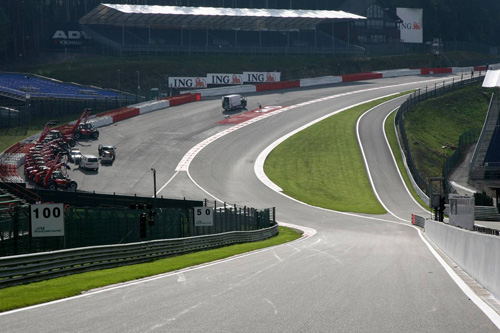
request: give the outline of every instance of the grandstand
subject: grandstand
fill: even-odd
[[[341,11],[230,8],[128,5],[108,4],[100,4],[79,20],[82,28],[93,40],[109,50],[119,53],[172,53],[182,52],[250,54],[263,53],[338,54],[336,55],[362,54],[365,49],[349,43],[350,22],[367,19],[365,17]],[[336,35],[344,36],[346,41]]]
[[[112,109],[135,102],[142,98],[136,95],[114,90],[107,90],[92,86],[84,86],[74,83],[66,83],[57,80],[31,74],[19,73],[0,73],[0,128],[5,128],[25,125],[33,118],[40,116],[56,116],[81,112],[84,108],[91,108],[97,111],[102,111]]]
[[[492,94],[488,111],[480,136],[470,163],[469,172],[469,180],[484,180],[487,173],[491,175],[494,174],[495,164],[499,164],[496,168],[500,171],[500,159],[497,159],[498,155],[495,154],[496,147],[494,147],[495,142],[500,139],[500,135],[498,134],[498,130],[500,107],[500,102],[499,97],[494,94]]]
[[[25,100],[27,97],[32,98],[50,98],[73,99],[93,99],[120,98],[120,92],[116,91],[105,90],[95,87],[88,87],[70,83],[65,83],[57,80],[45,78],[30,74],[8,73],[0,73],[0,95],[7,97],[21,100]]]

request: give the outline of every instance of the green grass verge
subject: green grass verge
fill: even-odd
[[[139,264],[72,275],[24,285],[0,289],[0,311],[5,311],[74,296],[93,289],[173,271],[205,263],[264,248],[282,244],[300,238],[302,234],[296,230],[284,227],[279,227],[279,235],[263,241],[233,245],[221,248],[197,252],[159,260],[149,263]]]
[[[395,130],[394,125],[395,118],[397,110],[396,110],[387,118],[384,127],[386,135],[397,164],[397,166],[400,172],[407,187],[414,198],[424,207],[430,210],[427,203],[426,203],[419,197],[412,184],[409,176],[406,170],[401,152],[399,147]]]
[[[455,151],[461,134],[469,130],[482,127],[488,109],[490,94],[483,94],[484,88],[479,84],[475,86],[465,88],[445,95],[418,103],[412,110],[405,115],[405,128],[411,152],[417,168],[423,178],[441,176],[444,163],[449,156]]]
[[[385,210],[373,194],[356,137],[355,126],[357,119],[366,111],[382,103],[405,94],[405,93],[373,101],[350,109],[322,121],[296,134],[281,144],[272,151],[266,160],[264,166],[264,171],[271,180],[283,189],[284,193],[308,204],[338,211],[377,214],[385,214]]]

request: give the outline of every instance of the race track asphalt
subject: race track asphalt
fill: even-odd
[[[98,142],[84,142],[79,145],[82,151],[93,152],[99,143],[117,145],[117,159],[112,166],[101,167],[98,173],[70,170],[71,176],[79,182],[80,189],[97,192],[153,195],[151,167],[156,169],[158,194],[171,198],[222,200],[232,204],[256,207],[276,207],[279,221],[316,229],[316,234],[299,241],[198,267],[87,293],[81,296],[26,309],[0,314],[0,327],[6,332],[401,332],[498,332],[498,327],[459,287],[432,253],[418,230],[409,224],[411,213],[423,214],[422,209],[410,198],[399,177],[382,134],[383,119],[403,100],[399,99],[376,108],[363,116],[359,123],[360,138],[376,192],[390,213],[374,216],[334,212],[300,203],[271,189],[260,181],[254,171],[254,164],[263,150],[284,135],[322,116],[367,100],[440,82],[448,78],[428,76],[385,79],[301,90],[289,90],[248,97],[250,110],[258,104],[290,106],[309,101],[317,101],[266,118],[221,137],[201,150],[191,162],[188,172],[175,170],[180,160],[191,147],[231,126],[217,124],[223,117],[218,99],[189,104],[133,118],[102,129]]]

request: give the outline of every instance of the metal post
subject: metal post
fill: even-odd
[[[156,172],[155,168],[151,168],[152,172],[153,170],[153,175],[154,191],[154,197],[156,200],[157,196],[156,183]]]
[[[121,106],[121,95],[120,78],[120,69],[117,70],[118,80],[118,90],[119,94],[118,99],[118,105]]]
[[[137,69],[136,74],[137,72],[137,90],[136,101],[137,103],[140,93],[140,73]]]

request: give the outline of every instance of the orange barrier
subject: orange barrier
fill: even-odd
[[[364,80],[377,79],[382,78],[384,74],[380,73],[375,73],[370,72],[366,73],[358,73],[354,74],[342,75],[342,82],[348,82]]]
[[[297,81],[293,81],[275,82],[266,83],[258,84],[256,86],[256,91],[259,92],[273,90],[285,89],[296,88],[300,87],[300,82],[298,79]]]
[[[422,68],[421,70],[421,74],[423,75],[434,74],[441,74],[452,73],[452,68]]]
[[[186,94],[181,94],[181,95],[164,98],[160,98],[160,100],[168,100],[170,106],[175,106],[184,104],[201,100],[201,94],[197,93],[188,93]]]
[[[476,66],[475,68],[474,66],[474,71],[485,71],[487,70],[487,66]]]

